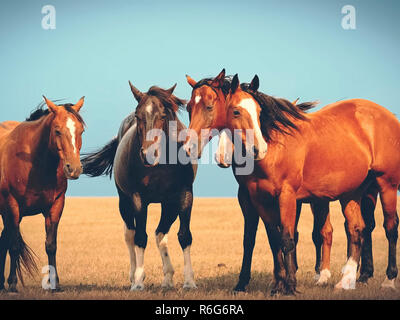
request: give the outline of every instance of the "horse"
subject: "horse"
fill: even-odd
[[[214,78],[207,78],[197,81],[187,75],[186,77],[189,84],[193,89],[191,99],[187,104],[190,120],[189,128],[196,132],[197,141],[191,138],[187,139],[184,147],[188,153],[195,148],[199,158],[205,145],[208,141],[207,136],[216,135],[214,129],[221,130],[220,135],[219,149],[216,155],[216,160],[219,166],[225,168],[231,166],[224,161],[225,151],[225,144],[229,141],[225,132],[226,122],[226,112],[225,108],[226,98],[229,93],[232,77],[225,76],[225,68]],[[329,217],[329,203],[321,201],[315,201],[311,206],[314,217],[314,227],[312,236],[316,249],[316,259],[315,268],[317,275],[317,285],[325,285],[330,277],[330,253],[332,242],[332,235],[333,229]],[[244,218],[244,232],[242,265],[239,280],[234,289],[235,292],[245,291],[251,276],[251,263],[256,233],[259,221],[259,216],[252,206],[245,185],[239,185],[238,198]],[[276,274],[282,273],[283,264],[279,261],[279,254],[274,245],[273,249],[275,270]],[[264,223],[272,247],[277,234],[268,224]],[[277,292],[281,283],[276,282],[272,291],[272,295]],[[299,218],[302,204],[298,202],[296,225]],[[300,108],[306,109],[312,107],[310,103],[299,104]],[[296,230],[295,237],[297,242],[299,237]],[[200,130],[206,130],[206,134],[202,134]],[[249,84],[241,84],[245,86]]]
[[[167,153],[172,142],[177,144],[176,152],[182,143],[177,142],[176,137],[185,127],[177,115],[178,110],[184,106],[185,101],[176,97],[173,93],[176,85],[166,90],[153,85],[145,94],[140,91],[129,82],[131,90],[138,104],[135,111],[127,116],[122,122],[118,135],[101,150],[87,155],[82,160],[84,174],[94,177],[114,172],[114,179],[119,197],[119,210],[125,225],[125,239],[130,255],[130,278],[132,291],[144,290],[144,253],[147,243],[146,223],[147,219],[147,208],[150,203],[161,203],[161,217],[156,232],[156,242],[162,259],[164,278],[161,287],[172,288],[174,270],[169,257],[167,245],[167,236],[171,226],[179,215],[180,223],[178,238],[184,257],[184,288],[196,288],[191,261],[190,250],[192,242],[192,237],[190,229],[190,221],[193,198],[193,184],[197,170],[197,164],[174,164],[170,157],[177,157],[177,153]],[[158,148],[162,143],[163,138],[155,137],[150,137],[150,132],[161,129],[166,135],[165,148]],[[177,134],[168,134],[172,123],[176,123]],[[149,157],[152,152],[154,157]]]
[[[41,104],[24,122],[8,121],[0,123],[0,212],[2,216],[4,226],[0,240],[0,289],[4,290],[4,270],[7,251],[10,256],[10,272],[8,280],[9,292],[17,292],[17,285],[18,277],[23,285],[23,278],[22,269],[33,275],[37,270],[34,253],[24,241],[21,235],[19,226],[23,217],[42,213],[45,219],[46,236],[45,247],[48,258],[48,264],[54,268],[54,273],[49,274],[50,288],[54,291],[60,291],[59,280],[56,264],[57,238],[58,225],[63,211],[68,179],[75,180],[80,176],[82,169],[80,158],[81,138],[85,124],[79,112],[84,103],[84,96],[75,104],[66,104],[58,105],[44,97],[45,104]],[[46,104],[48,109],[43,109]]]
[[[395,288],[394,283],[397,276],[396,247],[398,235],[397,193],[400,182],[400,151],[398,147],[400,139],[400,123],[392,113],[376,103],[362,99],[355,99],[340,101],[329,105],[313,113],[306,113],[286,100],[272,97],[258,91],[259,81],[256,75],[248,88],[240,88],[238,76],[234,76],[226,103],[227,127],[231,130],[251,128],[255,133],[254,143],[247,142],[245,134],[236,131],[246,149],[253,153],[256,161],[253,176],[241,176],[241,183],[247,186],[252,202],[263,220],[279,226],[281,238],[281,248],[286,274],[284,281],[284,293],[293,295],[296,291],[295,245],[296,207],[298,201],[306,202],[317,200],[329,201],[340,200],[348,239],[347,261],[342,271],[343,275],[335,289],[355,289],[356,277],[361,255],[364,254],[363,278],[368,278],[371,274],[372,252],[371,233],[374,226],[373,217],[377,193],[380,195],[384,217],[384,227],[389,246],[386,277],[381,286]]]

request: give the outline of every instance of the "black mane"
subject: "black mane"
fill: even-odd
[[[150,96],[153,96],[158,98],[165,107],[175,112],[183,108],[186,103],[186,101],[177,97],[166,90],[161,88],[157,86],[152,86],[148,91],[146,94]]]
[[[277,131],[285,134],[289,134],[291,133],[284,129],[291,129],[298,130],[297,126],[293,122],[290,118],[293,118],[303,120],[307,120],[305,113],[308,110],[316,106],[318,102],[307,102],[295,105],[286,99],[273,97],[258,91],[255,92],[248,89],[249,88],[248,84],[241,84],[241,89],[250,94],[257,102],[261,106],[260,120],[262,133],[267,142],[271,141],[271,131]]]
[[[26,122],[35,121],[51,113],[47,107],[45,102],[41,102],[36,108],[36,109],[32,111],[28,118],[25,119]],[[85,125],[85,123],[83,119],[80,114],[73,109],[73,104],[69,103],[59,105],[60,107],[64,107],[66,111],[67,111],[72,114],[76,117],[78,121]],[[60,101],[58,100],[54,100],[54,102]]]
[[[222,91],[225,97],[229,94],[229,91],[231,86],[232,78],[234,77],[230,76],[225,76],[223,86],[219,88],[222,90]],[[210,86],[211,88],[211,84],[214,79],[215,78],[205,78],[203,79],[198,81],[194,87],[193,86],[193,90],[194,90],[204,85]]]

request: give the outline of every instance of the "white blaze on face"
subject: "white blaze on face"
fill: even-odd
[[[200,102],[201,98],[201,96],[200,95],[196,95],[195,98],[195,103],[198,104]]]
[[[145,107],[146,112],[151,114],[153,109],[153,105],[151,103],[149,104]]]
[[[218,163],[225,166],[229,166],[232,162],[233,145],[232,142],[231,138],[228,136],[227,129],[224,129],[220,134],[219,139],[218,148],[216,152],[216,158],[215,156],[217,163]]]
[[[75,124],[74,120],[73,120],[70,118],[68,118],[66,124],[66,126],[69,130],[71,135],[72,145],[74,149],[74,153],[76,153],[77,152],[76,143],[75,130],[76,132]]]
[[[268,146],[263,137],[260,126],[259,127],[258,120],[257,108],[256,104],[253,99],[249,98],[244,98],[246,99],[241,100],[239,104],[239,106],[247,110],[248,114],[249,113],[252,120],[256,143],[259,149],[259,153],[258,158],[261,159],[265,157],[267,150]]]

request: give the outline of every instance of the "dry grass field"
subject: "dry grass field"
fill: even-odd
[[[332,220],[334,231],[331,265],[332,277],[328,285],[324,287],[314,286],[314,260],[315,252],[311,237],[312,225],[312,215],[308,205],[304,205],[299,225],[300,238],[298,248],[299,270],[297,274],[299,295],[292,297],[270,298],[269,287],[272,278],[272,257],[264,227],[260,223],[253,258],[252,278],[246,294],[233,295],[231,291],[237,281],[242,257],[243,220],[237,200],[233,198],[211,199],[195,198],[191,226],[193,236],[192,261],[198,290],[189,291],[182,289],[183,279],[183,256],[177,239],[178,221],[172,227],[169,237],[169,250],[175,270],[175,290],[164,291],[161,286],[163,276],[161,260],[156,246],[154,233],[160,214],[160,205],[152,205],[149,210],[148,227],[149,242],[145,255],[146,287],[143,292],[130,292],[128,254],[123,235],[123,224],[117,209],[117,198],[68,198],[59,229],[58,246],[58,268],[63,292],[52,294],[41,289],[42,274],[38,274],[34,279],[25,277],[26,283],[25,287],[19,286],[19,293],[14,295],[6,293],[0,294],[0,299],[203,299],[400,299],[400,292],[389,289],[381,290],[380,285],[384,278],[387,260],[387,243],[383,228],[382,210],[379,203],[375,214],[377,226],[373,234],[375,269],[375,275],[368,285],[358,285],[357,289],[348,292],[334,291],[334,284],[339,280],[341,269],[346,259],[346,238],[343,225],[344,220],[337,202],[331,204]],[[44,221],[43,216],[25,217],[21,225],[23,237],[38,256],[39,271],[48,263],[44,248]],[[8,262],[6,271],[8,277]]]

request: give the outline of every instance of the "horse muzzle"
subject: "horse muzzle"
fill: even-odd
[[[77,166],[73,166],[69,163],[66,163],[64,166],[64,173],[66,178],[71,180],[75,180],[78,179],[81,174],[82,174],[83,170],[81,165]]]

